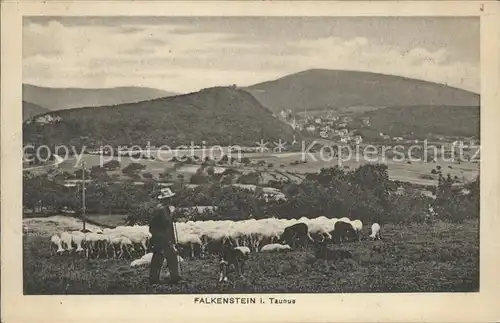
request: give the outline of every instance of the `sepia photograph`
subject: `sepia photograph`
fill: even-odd
[[[2,207],[19,205],[19,224],[13,214],[7,229],[17,230],[20,296],[59,296],[86,295],[155,295],[188,296],[188,305],[278,305],[282,310],[300,304],[300,295],[329,297],[360,294],[373,295],[463,295],[483,293],[485,257],[494,257],[479,251],[485,242],[484,230],[492,227],[495,209],[487,212],[485,198],[492,199],[499,171],[489,171],[496,155],[491,149],[493,115],[485,110],[484,81],[499,82],[485,76],[482,10],[479,4],[475,15],[353,15],[282,13],[225,14],[210,10],[203,14],[162,11],[130,14],[120,11],[95,14],[85,9],[76,15],[48,10],[44,15],[29,11],[19,16],[19,76],[9,80],[18,90],[16,117],[7,120],[2,99],[2,122],[19,130],[11,146],[2,132],[2,162],[13,146],[23,153],[9,156],[19,168],[9,170],[2,164]],[[6,189],[13,179],[19,182],[7,198]],[[18,258],[6,258],[2,246],[2,264]]]
[[[479,19],[475,17],[49,17],[24,17],[23,22],[23,195],[24,293],[29,294],[234,293],[477,292],[479,285],[479,184],[480,136]]]

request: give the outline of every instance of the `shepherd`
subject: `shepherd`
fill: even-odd
[[[151,245],[153,254],[150,266],[149,283],[152,284],[159,284],[160,273],[163,263],[166,259],[170,274],[170,281],[173,283],[180,281],[180,273],[177,253],[174,246],[176,242],[175,239],[174,226],[172,214],[171,198],[176,195],[168,188],[163,188],[159,197],[160,202],[154,212],[149,225],[149,230],[151,234]]]

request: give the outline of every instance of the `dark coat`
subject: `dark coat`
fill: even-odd
[[[151,238],[150,240],[153,251],[162,251],[173,241],[169,241],[167,232],[169,223],[166,216],[170,215],[170,210],[167,208],[157,208],[154,212],[149,225],[149,231],[151,234]]]

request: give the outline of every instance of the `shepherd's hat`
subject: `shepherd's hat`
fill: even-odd
[[[172,192],[170,188],[164,188],[160,190],[161,193],[159,197],[158,195],[158,199],[163,199],[172,197],[176,195],[176,194]]]

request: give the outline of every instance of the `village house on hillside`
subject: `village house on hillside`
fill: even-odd
[[[297,121],[294,117],[292,121],[290,124],[292,128],[292,129],[297,130],[297,129],[299,130],[303,130],[303,125],[298,122]]]
[[[343,128],[345,129],[340,129],[337,131],[339,135],[347,135],[349,131],[347,130],[349,129]]]
[[[51,115],[43,115],[45,116],[40,116],[35,118],[32,120],[28,120],[27,119],[26,124],[30,124],[33,122],[37,124],[50,124],[54,123],[59,122],[63,119],[59,116],[54,117]]]
[[[363,138],[359,135],[357,135],[353,137],[353,141],[354,140],[356,144],[361,144],[363,142]]]
[[[345,123],[349,123],[353,121],[353,118],[348,116],[344,116],[342,119],[343,122]]]
[[[315,132],[316,130],[316,126],[314,125],[310,125],[306,127],[306,130],[309,132]]]

